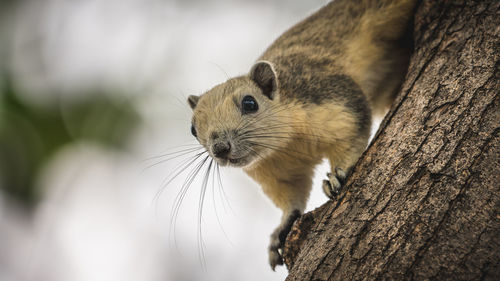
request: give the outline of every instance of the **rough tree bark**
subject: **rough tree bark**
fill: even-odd
[[[438,1],[428,0],[420,3],[415,14],[414,33],[414,50],[406,79],[398,96],[372,143],[360,159],[349,178],[344,192],[336,202],[329,202],[298,220],[287,239],[284,252],[285,262],[290,270],[287,280],[361,280],[384,279],[409,280],[500,280],[500,136],[499,55],[500,1]]]

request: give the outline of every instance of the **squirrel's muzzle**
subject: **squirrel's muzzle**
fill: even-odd
[[[229,154],[231,150],[231,145],[230,143],[226,141],[227,142],[221,141],[223,142],[218,142],[213,144],[212,147],[212,152],[215,157],[220,158],[226,158]]]

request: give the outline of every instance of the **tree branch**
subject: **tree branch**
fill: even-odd
[[[498,62],[500,43],[498,11],[500,6],[498,1],[428,1],[421,3],[415,16],[414,37],[415,50],[410,62],[408,74],[400,92],[371,144],[360,159],[347,180],[345,191],[336,202],[328,202],[319,208],[302,216],[295,224],[287,239],[284,251],[284,260],[290,271],[287,280],[416,279],[458,280],[485,279],[492,280],[500,276],[500,198],[499,193],[500,171],[500,107]]]

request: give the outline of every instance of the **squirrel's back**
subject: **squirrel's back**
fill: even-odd
[[[347,76],[357,83],[367,98],[374,112],[381,113],[391,102],[406,72],[410,47],[408,31],[408,22],[416,1],[412,0],[335,0],[304,20],[298,23],[278,38],[265,52],[260,58],[274,64],[283,95],[292,98],[320,102],[331,97],[325,96],[311,97],[311,91],[303,91],[299,89],[311,89],[311,84],[318,83],[323,77],[335,75],[342,80]]]

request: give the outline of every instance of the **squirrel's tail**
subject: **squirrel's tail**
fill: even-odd
[[[360,32],[370,34],[376,38],[386,41],[398,41],[405,35],[409,21],[412,17],[417,0],[365,0],[366,11],[361,19]]]
[[[411,26],[416,0],[362,0],[361,5],[365,8],[353,37],[347,43],[346,56],[347,54],[346,68],[359,84],[370,102],[373,112],[377,114],[383,113],[392,102],[405,76],[412,44],[411,39]]]

